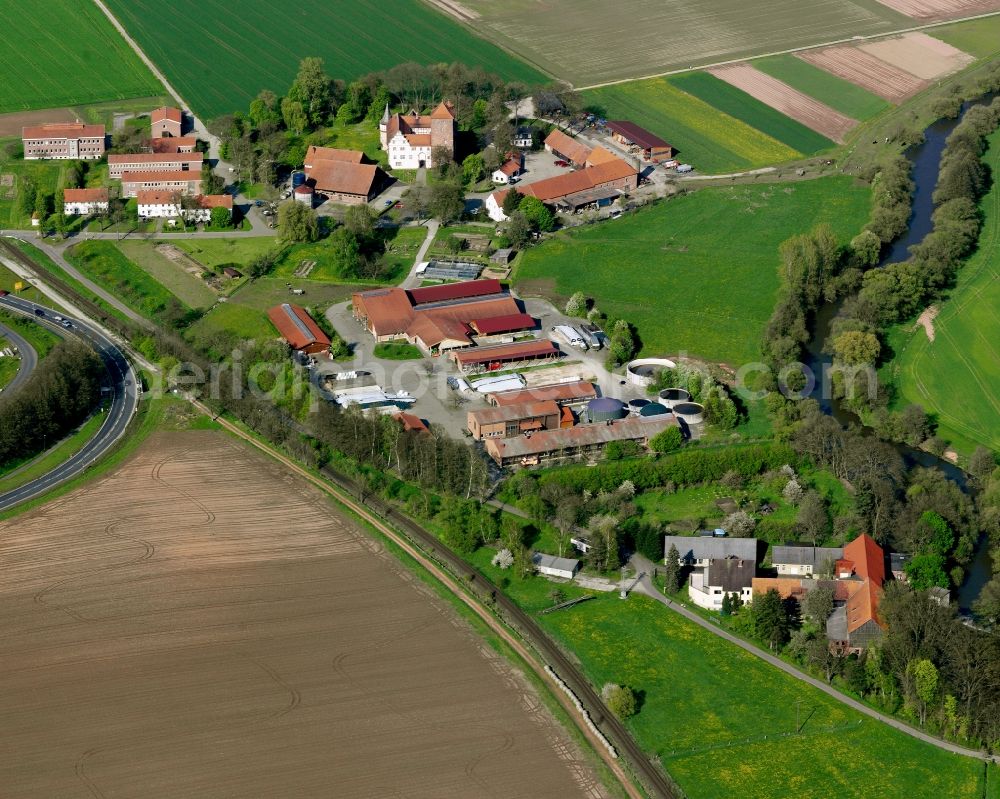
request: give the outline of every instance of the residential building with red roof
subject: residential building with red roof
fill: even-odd
[[[84,216],[108,211],[109,195],[107,188],[85,188],[83,189],[64,189],[64,216],[76,215]]]
[[[25,160],[58,159],[98,160],[105,155],[106,130],[104,125],[91,125],[78,123],[55,123],[22,127],[22,141]]]
[[[328,351],[331,343],[329,339],[316,323],[302,307],[287,302],[268,309],[268,316],[279,332],[293,350],[311,354]]]
[[[181,110],[177,108],[164,106],[153,110],[150,115],[151,125],[151,134],[152,138],[173,137],[182,137],[182,129],[183,119]]]
[[[113,179],[120,179],[125,172],[164,171],[181,171],[200,172],[203,164],[204,158],[202,153],[155,153],[148,153],[112,154],[108,155],[109,177]]]
[[[182,217],[189,222],[210,222],[212,209],[218,207],[226,208],[231,216],[233,208],[233,199],[231,195],[199,195],[187,201],[182,199],[181,193],[164,190],[146,190],[137,192],[138,214],[141,219]]]
[[[379,125],[381,147],[388,153],[389,167],[407,169],[431,168],[440,164],[434,163],[435,151],[447,153],[448,160],[454,160],[456,128],[454,108],[450,101],[441,102],[429,115],[421,115],[412,110],[409,114],[390,114],[388,104]]]
[[[201,193],[201,176],[200,172],[165,170],[154,171],[130,171],[122,173],[122,196],[130,198],[137,196],[140,191],[154,190],[158,191],[175,192],[187,195],[197,195]]]
[[[520,158],[510,158],[494,171],[492,175],[492,181],[497,184],[506,185],[516,182],[517,178],[522,174],[522,167]]]

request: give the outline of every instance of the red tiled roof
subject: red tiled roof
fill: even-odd
[[[88,138],[105,136],[105,125],[90,125],[79,123],[50,123],[38,126],[27,126],[22,128],[22,138],[26,139],[47,138]]]
[[[483,279],[481,280],[473,280],[450,284],[445,284],[414,289],[409,290],[408,294],[413,304],[417,305],[501,293],[502,287],[499,280],[493,279]]]
[[[615,157],[610,160],[595,165],[582,171],[590,180],[593,188],[605,183],[636,175],[637,171],[634,167],[621,159]]]
[[[151,112],[150,117],[152,124],[166,120],[177,123],[181,123],[182,119],[182,114],[180,109],[165,106],[156,109]]]
[[[500,166],[497,171],[502,173],[509,177],[515,176],[520,172],[521,168],[519,161],[514,159],[510,159]]]
[[[325,160],[354,163],[359,164],[364,163],[365,155],[362,151],[349,150],[311,145],[308,149],[304,160],[304,164],[307,168],[315,164],[315,162]]]
[[[316,190],[325,193],[339,193],[368,197],[384,175],[378,166],[370,164],[350,163],[352,162],[323,159],[315,161],[313,165],[304,170],[314,184]]]
[[[64,201],[67,203],[78,202],[103,202],[108,200],[108,188],[94,188],[72,189],[64,189]]]
[[[885,579],[885,557],[883,549],[867,534],[862,534],[844,547],[844,559],[853,561],[855,572],[863,579],[871,579],[877,586],[881,586]]]
[[[219,195],[201,195],[196,198],[201,208],[209,208],[222,207],[231,211],[233,208],[233,199],[231,195],[227,194]]]
[[[878,615],[878,605],[881,594],[881,588],[868,578],[851,594],[846,606],[848,632],[852,633],[862,626],[870,621],[875,621],[880,627],[884,626]]]
[[[175,171],[159,171],[129,171],[122,173],[122,183],[155,182],[200,182],[201,177],[199,172],[177,170]]]
[[[174,204],[177,200],[177,192],[161,190],[142,190],[137,193],[137,201],[139,205],[149,205]]]
[[[559,351],[548,339],[529,342],[521,342],[493,347],[480,347],[452,352],[453,359],[460,365],[467,365],[507,361],[558,355]]]
[[[186,137],[155,137],[150,140],[150,146],[154,153],[179,153],[181,147],[186,147],[193,148],[197,145],[197,141],[196,137],[184,136]]]
[[[279,332],[294,349],[300,350],[315,344],[325,347],[329,346],[330,340],[303,308],[287,303],[268,309],[268,316]]]
[[[576,401],[588,400],[596,397],[597,393],[592,384],[586,381],[580,381],[571,383],[567,383],[487,394],[487,399],[497,406],[501,406],[520,403],[534,400]]]
[[[609,121],[605,124],[611,131],[619,134],[624,138],[644,149],[665,148],[670,148],[669,144],[659,137],[652,133],[629,121]]]
[[[490,424],[549,416],[558,416],[560,412],[559,407],[555,401],[548,400],[546,401],[534,401],[513,405],[502,406],[483,409],[468,412],[469,420],[475,420],[480,426]]]
[[[109,164],[144,164],[183,163],[191,164],[197,162],[200,166],[203,160],[203,153],[169,153],[155,152],[149,153],[111,154],[107,156]]]
[[[435,108],[431,114],[431,119],[455,119],[452,103],[444,101]]]
[[[475,319],[471,321],[471,325],[479,335],[492,335],[529,329],[535,327],[535,319],[526,313],[520,313],[485,319]]]
[[[427,425],[420,418],[415,415],[404,412],[393,414],[393,418],[403,426],[404,431],[429,432]]]
[[[545,145],[557,153],[564,156],[572,162],[581,165],[585,163],[592,149],[585,144],[572,138],[558,129],[553,129],[545,140]]]
[[[613,161],[620,160],[620,157],[603,147],[597,146],[589,154],[586,162],[588,166],[592,166]]]

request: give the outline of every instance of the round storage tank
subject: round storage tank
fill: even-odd
[[[704,408],[701,404],[690,402],[682,402],[672,406],[672,411],[677,418],[689,424],[698,424],[704,421]]]
[[[590,422],[600,422],[621,419],[625,417],[627,413],[624,403],[619,400],[608,397],[602,397],[591,400],[588,404],[587,409],[587,416]]]
[[[676,403],[687,402],[692,398],[687,390],[680,388],[668,388],[660,391],[659,395],[660,401],[668,408],[672,408]]]
[[[642,398],[637,398],[628,401],[628,408],[631,413],[638,414],[646,406],[650,404],[649,400]]]
[[[639,416],[646,417],[656,416],[666,414],[670,412],[668,408],[664,405],[656,402],[652,402],[641,408],[639,412]]]
[[[297,188],[305,183],[306,177],[305,173],[301,171],[293,171],[291,177],[291,183],[293,190]]]
[[[303,184],[294,189],[294,197],[295,201],[311,206],[313,202],[313,190],[307,184]]]

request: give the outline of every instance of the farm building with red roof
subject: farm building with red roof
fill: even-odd
[[[268,310],[268,316],[279,332],[289,345],[295,350],[313,354],[329,350],[331,342],[305,310],[299,306],[288,303],[284,303]]]
[[[607,127],[612,133],[612,140],[626,148],[638,150],[644,159],[655,162],[672,159],[673,155],[673,147],[661,138],[633,123],[628,121],[607,121]]]

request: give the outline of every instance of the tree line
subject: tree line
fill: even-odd
[[[100,358],[90,349],[76,342],[60,342],[42,359],[29,379],[17,392],[0,400],[0,466],[28,459],[54,444],[81,424],[97,407],[101,398],[101,385],[105,370]]]

